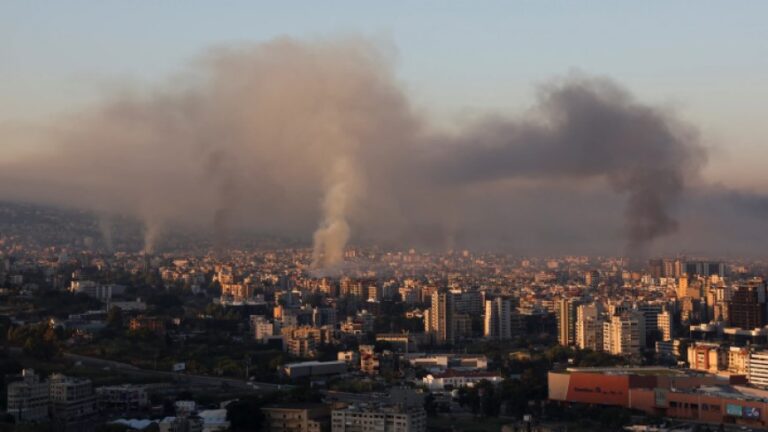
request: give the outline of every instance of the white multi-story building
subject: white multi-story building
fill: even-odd
[[[426,375],[422,380],[423,384],[430,390],[439,391],[445,390],[449,388],[453,389],[465,387],[473,387],[484,380],[494,384],[502,383],[503,378],[498,372],[470,371],[466,371],[448,370],[441,373]]]
[[[576,345],[581,349],[603,350],[603,323],[600,317],[600,311],[598,305],[592,304],[578,305],[576,313]]]
[[[748,378],[750,384],[763,387],[768,387],[768,351],[757,351],[749,354],[747,366]]]
[[[612,316],[609,322],[604,323],[603,330],[603,340],[604,350],[615,355],[639,355],[641,350],[645,345],[645,323],[643,313],[638,311],[632,311]]]
[[[413,407],[407,408],[395,405],[353,405],[344,409],[332,411],[332,432],[426,432],[426,413],[422,407]]]
[[[32,369],[24,369],[22,373],[23,380],[8,384],[7,391],[7,412],[19,423],[23,422],[40,421],[48,418],[49,414],[49,387],[47,382],[41,382],[39,376],[36,375]]]

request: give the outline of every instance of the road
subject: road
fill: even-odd
[[[117,371],[121,371],[136,375],[161,378],[172,378],[173,380],[201,386],[227,386],[234,389],[243,390],[249,390],[258,393],[270,393],[275,391],[292,389],[294,386],[259,382],[248,381],[241,379],[222,377],[217,377],[147,369],[142,369],[130,364],[111,360],[69,353],[64,353],[63,357],[68,360],[79,363],[85,366],[102,369],[108,368]],[[8,350],[16,355],[22,352],[21,348],[15,347],[9,347]]]

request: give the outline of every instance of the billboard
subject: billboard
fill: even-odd
[[[726,407],[726,414],[728,415],[740,417],[742,416],[742,406],[733,404],[727,404]]]
[[[183,363],[175,363],[172,368],[173,372],[178,372],[183,371],[187,368],[186,367],[185,363],[181,362]]]
[[[759,419],[760,417],[760,412],[759,408],[753,407],[743,407],[742,412],[743,417],[751,419]]]

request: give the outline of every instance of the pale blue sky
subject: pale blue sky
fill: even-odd
[[[462,115],[493,110],[519,111],[530,105],[536,85],[574,70],[614,78],[647,102],[671,106],[701,129],[706,143],[717,148],[707,172],[715,179],[742,186],[768,186],[763,166],[768,152],[768,1],[624,1],[302,1],[261,2],[253,1],[10,1],[0,0],[0,123],[21,124],[76,109],[97,98],[105,87],[124,81],[159,82],[178,71],[206,47],[236,41],[259,41],[285,35],[308,38],[358,33],[384,41],[396,48],[396,72],[420,108],[431,112],[443,122]]]

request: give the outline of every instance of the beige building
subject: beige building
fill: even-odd
[[[287,327],[282,329],[282,334],[284,341],[285,350],[295,357],[306,358],[314,358],[317,354],[317,349],[320,345],[330,343],[331,341],[331,333],[329,328],[320,328],[305,326],[299,327]]]
[[[697,343],[688,347],[687,357],[690,369],[716,374],[720,371],[728,370],[728,351],[718,344],[710,343]]]
[[[747,375],[749,362],[750,352],[749,348],[739,347],[730,347],[727,354],[728,363],[727,365],[727,369],[730,374],[741,375]]]
[[[645,347],[645,322],[643,314],[638,311],[630,311],[618,315],[612,316],[609,322],[604,323],[603,328],[603,340],[604,350],[615,355],[639,355],[641,349]]]
[[[265,422],[266,430],[273,432],[328,432],[330,429],[330,409],[328,405],[322,404],[279,404],[265,407],[261,409],[265,416]]]
[[[576,346],[582,349],[603,350],[603,322],[600,317],[599,308],[595,303],[586,305],[579,305],[576,310]]]
[[[407,408],[395,405],[357,406],[353,405],[344,409],[332,411],[332,432],[426,432],[426,413],[422,407]]]
[[[657,315],[657,327],[661,335],[661,341],[671,341],[674,333],[674,323],[672,314],[667,310],[665,310]]]

